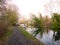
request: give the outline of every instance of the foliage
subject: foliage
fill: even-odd
[[[17,17],[18,19],[17,15],[17,11],[16,10],[12,10],[13,7],[9,9],[7,5],[6,7],[6,1],[8,0],[0,0],[0,45],[5,45],[6,41],[7,41],[9,36],[10,36],[11,33],[12,35],[12,29],[9,29],[10,25],[12,25],[15,21],[15,24],[18,20]]]
[[[52,21],[51,24],[51,28],[54,32],[54,34],[55,40],[56,40],[60,39],[60,37],[58,37],[60,34],[60,14],[56,13],[53,13]],[[56,36],[55,33],[55,32],[57,32]]]
[[[39,18],[35,16],[33,16],[33,20],[34,24],[33,24],[35,28],[36,28],[38,29],[34,32],[36,36],[38,34],[39,32],[41,36],[43,33],[43,32],[47,32],[48,34],[49,29],[52,29],[54,33],[53,36],[54,39],[56,40],[60,39],[59,34],[60,36],[60,14],[56,13],[53,13],[53,15],[51,19],[46,16],[45,18],[40,15],[40,17]],[[56,36],[55,33],[55,32],[57,32]]]
[[[51,29],[54,31],[59,31],[60,29],[60,15],[56,13],[54,13],[52,19],[51,25]]]
[[[7,41],[8,41],[10,36],[12,35],[13,31],[13,27],[9,27],[6,33],[5,32],[3,37],[3,34],[1,38],[0,36],[0,45],[6,45]]]
[[[43,26],[43,21],[42,17],[39,18],[35,16],[33,16],[34,27],[38,29],[34,32],[35,34],[35,36],[39,33],[42,35],[41,31],[42,33],[44,29]]]
[[[44,26],[43,24],[45,32],[47,32],[48,33],[50,29],[51,23],[51,19],[47,16],[46,15],[44,19],[43,17],[44,23],[43,22]]]
[[[4,36],[8,29],[8,25],[6,21],[5,13],[6,9],[5,11],[6,8],[5,5],[6,0],[0,0],[0,37]]]
[[[2,22],[0,22],[0,37],[4,36],[5,32],[6,33],[8,29],[8,25],[6,23]]]
[[[35,33],[35,37],[39,32],[42,37],[43,35],[44,31],[45,32],[49,33],[48,32],[50,28],[51,20],[48,16],[44,17],[43,18],[41,14],[39,18],[33,15],[33,24],[36,29],[37,27],[37,30],[33,33]]]
[[[0,8],[0,36],[2,36],[8,31],[8,27],[14,23],[15,23],[18,21],[17,17],[18,19],[17,14],[16,8],[15,10],[13,7],[11,8],[7,6],[7,7],[6,9],[5,3],[0,2],[3,4],[0,4],[1,5]],[[0,0],[4,2],[6,1],[4,0]],[[13,11],[12,8],[13,8],[14,9]]]
[[[7,17],[6,17],[9,24],[10,25],[12,25],[18,22],[18,19],[17,14],[18,16],[17,11],[11,9],[7,9]]]

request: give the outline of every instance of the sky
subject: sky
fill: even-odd
[[[52,11],[48,8],[52,8],[52,10],[55,10],[53,12],[57,12],[57,9],[59,13],[60,12],[59,8],[56,3],[57,3],[57,0],[52,0],[54,1],[50,0],[15,0],[11,1],[18,7],[18,10],[22,17],[27,18],[25,19],[29,19],[30,18],[30,14],[35,14],[37,17],[39,13],[40,14],[41,12],[42,16],[48,15],[50,18],[51,15],[49,15],[51,12]],[[51,4],[52,4],[52,5],[51,6]]]

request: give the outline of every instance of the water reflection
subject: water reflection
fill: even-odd
[[[37,33],[36,38],[41,41],[46,45],[60,45],[60,40],[58,41],[54,41],[53,36],[53,32],[54,31],[50,30],[47,35],[46,31],[44,34],[43,32],[43,36],[42,39],[39,33],[38,35]],[[33,32],[37,29],[35,28],[34,28],[30,29],[32,28],[27,28],[26,32],[27,30],[29,33],[34,35]]]
[[[60,31],[57,31],[56,35],[55,36],[55,41],[60,40]]]

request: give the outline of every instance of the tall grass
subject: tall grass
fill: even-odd
[[[4,36],[8,29],[8,25],[5,23],[4,22],[0,22],[0,37]]]

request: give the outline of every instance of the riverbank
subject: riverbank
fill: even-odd
[[[30,34],[22,28],[19,28],[22,33],[25,37],[29,43],[29,45],[45,45],[37,39],[32,35]]]

